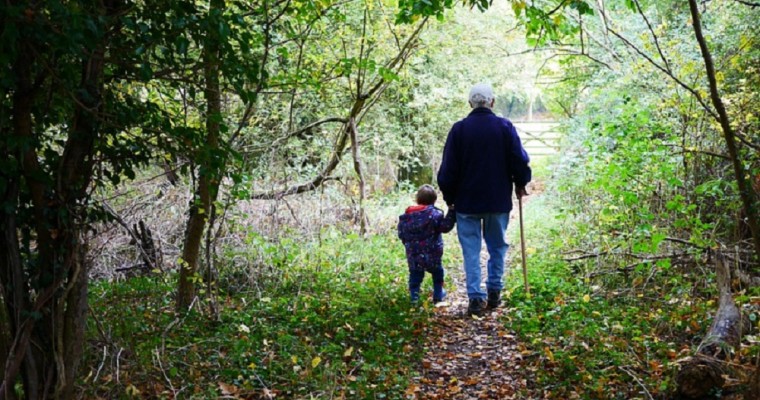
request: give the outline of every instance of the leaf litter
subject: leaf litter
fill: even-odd
[[[407,398],[431,400],[456,399],[513,399],[524,398],[521,393],[526,388],[530,373],[523,368],[523,347],[513,333],[506,330],[500,318],[510,311],[503,303],[501,308],[489,310],[481,317],[471,317],[466,314],[467,304],[466,292],[463,286],[464,279],[459,271],[450,271],[457,285],[457,289],[450,292],[447,301],[436,306],[430,325],[424,328],[424,355],[419,366],[420,375],[414,378],[406,391]]]
[[[481,317],[466,315],[468,302],[464,276],[460,265],[447,267],[447,272],[456,286],[454,290],[450,290],[446,301],[436,305],[430,325],[424,328],[424,355],[419,367],[420,375],[414,378],[406,391],[407,398],[425,400],[461,399],[468,400],[503,399],[524,399],[529,392],[528,383],[534,374],[523,358],[533,353],[517,339],[515,332],[507,331],[502,320],[510,311],[508,299],[503,298],[500,308],[490,309]],[[538,187],[534,184],[528,189],[535,194],[542,192],[543,187]],[[488,255],[484,248],[481,254],[481,266],[485,265]],[[510,224],[514,224],[517,214],[510,215]],[[505,281],[511,269],[505,268]],[[484,268],[481,276],[487,276]]]

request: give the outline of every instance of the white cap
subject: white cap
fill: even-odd
[[[490,103],[494,98],[493,92],[491,86],[485,83],[478,83],[471,88],[469,96],[469,102],[472,104],[477,104]]]

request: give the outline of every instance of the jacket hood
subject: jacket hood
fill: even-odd
[[[409,206],[405,211],[406,214],[410,214],[411,213],[420,211],[424,210],[429,207],[431,206],[429,205],[415,205],[413,206]]]
[[[435,219],[431,217],[436,208],[431,205],[425,206],[411,206],[407,208],[406,213],[400,216],[400,221],[404,224],[407,231],[408,232],[413,235],[418,233],[423,235],[427,230],[429,225],[435,223]]]

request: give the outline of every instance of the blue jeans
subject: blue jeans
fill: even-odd
[[[426,270],[409,270],[409,280],[408,282],[411,300],[415,302],[419,300],[420,288],[425,275]],[[442,292],[445,274],[443,266],[428,270],[432,276],[434,287],[434,299],[440,299],[442,296]]]
[[[483,238],[485,240],[489,256],[487,267],[487,275],[486,286],[487,290],[501,291],[503,287],[503,279],[506,253],[509,247],[505,236],[509,220],[509,213],[495,213],[469,214],[457,213],[457,231],[463,254],[467,290],[469,299],[486,299],[486,294],[481,287],[481,276],[480,255]]]

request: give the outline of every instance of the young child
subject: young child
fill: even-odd
[[[442,211],[434,206],[437,196],[435,189],[430,185],[421,185],[416,195],[416,201],[417,205],[408,207],[405,213],[399,217],[398,230],[398,235],[405,246],[409,270],[409,289],[412,303],[419,301],[420,287],[426,271],[432,275],[434,287],[433,302],[437,303],[443,301],[446,295],[443,285],[444,281],[444,270],[442,266],[443,243],[442,234],[452,231],[456,221],[454,208],[450,207],[445,218]]]

